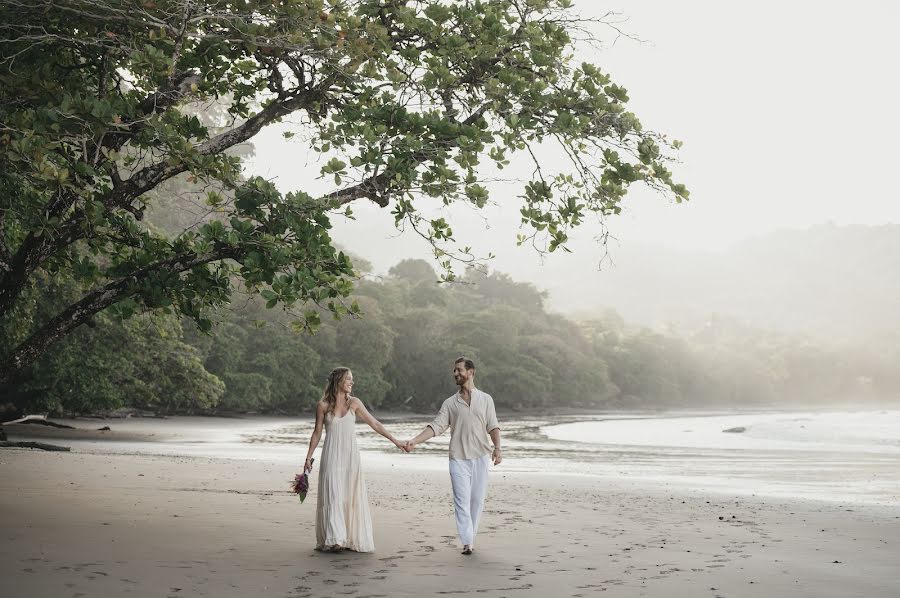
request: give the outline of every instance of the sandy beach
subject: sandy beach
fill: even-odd
[[[4,540],[0,565],[0,596],[12,598],[103,596],[422,596],[441,595],[508,596],[744,596],[900,596],[900,508],[718,494],[661,487],[614,477],[505,472],[502,464],[492,470],[489,495],[474,556],[459,555],[446,472],[404,467],[405,454],[368,463],[366,475],[374,522],[376,552],[331,554],[313,551],[316,480],[304,505],[286,490],[295,470],[283,460],[239,459],[77,450],[65,454],[6,448],[0,452],[0,531]]]

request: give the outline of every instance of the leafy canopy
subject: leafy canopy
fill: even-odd
[[[573,62],[573,31],[591,24],[576,17],[569,0],[350,0],[220,0],[11,0],[0,5],[0,310],[6,372],[21,370],[65,334],[104,309],[122,317],[153,310],[183,314],[208,331],[210,310],[228,302],[234,283],[262,296],[269,306],[323,306],[338,316],[359,311],[348,302],[354,271],[350,259],[332,246],[329,217],[363,198],[389,209],[397,224],[411,226],[432,243],[450,281],[454,260],[472,260],[467,248],[456,251],[450,222],[421,215],[426,198],[485,206],[491,194],[478,168],[484,161],[503,168],[516,152],[535,159],[535,167],[520,196],[523,231],[518,240],[551,251],[566,245],[568,231],[591,214],[616,215],[631,183],[642,182],[681,202],[688,190],[672,180],[666,151],[678,145],[646,130],[626,108],[627,94],[596,66]],[[328,156],[321,173],[334,181],[334,191],[316,197],[300,188],[284,194],[266,179],[244,177],[234,148],[290,114],[300,121],[311,148]],[[164,234],[143,222],[155,188],[179,176],[203,193],[207,218],[177,234]],[[49,319],[31,322],[25,298],[38,273],[70,272],[83,288],[83,295]],[[533,148],[553,143],[570,159],[567,172],[544,173]],[[296,324],[307,331],[316,328],[321,310],[306,309]],[[225,107],[220,121],[212,125],[197,116],[213,106]]]

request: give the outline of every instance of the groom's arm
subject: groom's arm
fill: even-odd
[[[435,419],[430,423],[414,438],[406,442],[405,446],[407,451],[412,450],[416,445],[442,433],[450,426],[450,420],[449,407],[447,401],[445,401]]]
[[[421,443],[435,436],[435,432],[429,425],[424,428],[417,436],[407,442],[407,446],[411,449],[416,445]]]

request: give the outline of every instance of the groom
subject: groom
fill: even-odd
[[[414,438],[405,443],[405,449],[408,453],[418,444],[443,433],[449,427],[451,431],[449,454],[449,467],[453,492],[458,533],[463,546],[462,554],[471,555],[486,494],[489,463],[492,459],[495,466],[502,461],[500,445],[500,430],[492,397],[474,386],[475,365],[472,360],[461,357],[455,361],[453,374],[460,391],[444,401],[438,414],[433,421]]]

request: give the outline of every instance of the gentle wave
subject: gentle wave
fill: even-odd
[[[860,412],[738,414],[697,417],[673,417],[588,421],[545,426],[541,431],[551,440],[601,445],[717,449],[853,452],[867,452],[900,454],[900,411],[868,411]]]
[[[497,472],[551,473],[594,477],[600,490],[610,478],[649,487],[739,495],[750,494],[831,501],[844,504],[863,503],[900,506],[900,411],[821,413],[706,414],[687,416],[656,416],[625,414],[601,416],[501,419],[504,459]],[[136,429],[170,435],[162,442],[71,441],[72,447],[87,451],[247,459],[283,464],[289,472],[301,465],[313,427],[313,421],[284,418],[225,420],[197,418],[177,418],[156,422],[117,422],[116,429]],[[446,471],[448,433],[419,446],[412,455],[406,455],[363,424],[357,424],[357,436],[364,465]],[[425,421],[387,422],[387,427],[399,438],[411,438],[423,428]],[[744,431],[727,433],[722,430],[737,428]]]

